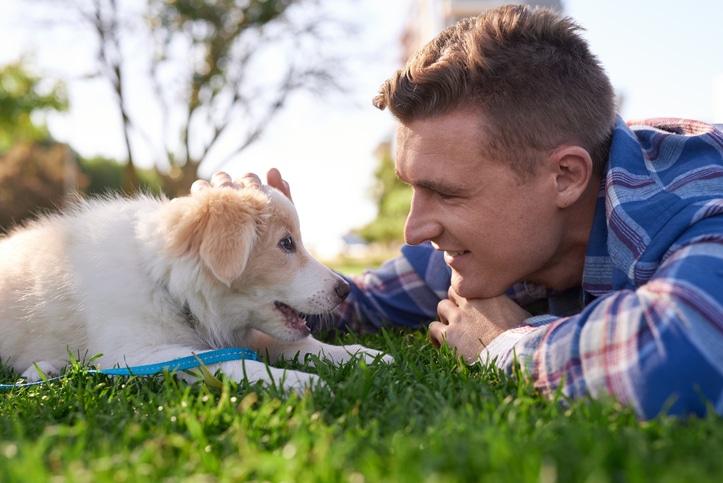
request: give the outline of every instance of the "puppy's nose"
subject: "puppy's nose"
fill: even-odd
[[[347,297],[350,292],[350,288],[349,284],[345,281],[344,280],[340,280],[337,284],[335,288],[335,291],[340,300],[341,301],[342,301]]]

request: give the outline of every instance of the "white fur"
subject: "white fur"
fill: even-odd
[[[68,363],[68,352],[81,359],[103,354],[93,362],[103,368],[152,364],[222,347],[250,347],[273,361],[312,353],[339,363],[357,355],[373,361],[380,353],[360,346],[334,346],[317,341],[305,327],[289,323],[275,305],[276,300],[307,314],[330,312],[340,301],[340,277],[309,256],[301,242],[294,205],[274,189],[249,187],[243,189],[215,188],[171,201],[142,196],[130,200],[118,198],[79,202],[78,206],[64,214],[42,218],[0,240],[0,358],[31,381],[40,379],[33,363],[52,374]],[[278,369],[257,361],[235,361],[209,366],[239,381],[273,381],[287,389],[301,390],[315,383],[317,376],[304,372]],[[286,251],[278,242],[289,234],[296,244],[293,252]],[[242,220],[239,214],[248,207],[250,214]]]

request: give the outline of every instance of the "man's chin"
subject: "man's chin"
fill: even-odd
[[[451,287],[458,295],[466,299],[480,299],[493,298],[502,294],[505,293],[505,289],[483,284],[475,283],[458,275],[453,274],[451,281]]]

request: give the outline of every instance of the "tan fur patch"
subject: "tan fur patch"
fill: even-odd
[[[166,223],[166,248],[173,256],[198,256],[216,278],[228,285],[243,272],[257,238],[258,229],[267,216],[268,198],[262,191],[251,189],[242,190],[222,189],[220,190],[208,190],[190,197],[178,198],[168,205],[169,216],[165,217]]]
[[[271,286],[285,283],[290,275],[297,272],[308,263],[308,253],[303,248],[297,215],[292,204],[285,199],[280,193],[270,192],[271,201],[268,206],[268,217],[266,222],[261,225],[257,241],[248,262],[248,275],[234,285],[238,290],[245,290],[245,287],[260,286]],[[299,249],[293,254],[284,254],[278,246],[279,242],[287,236],[291,236]]]

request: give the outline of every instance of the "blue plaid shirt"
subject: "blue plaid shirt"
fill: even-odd
[[[521,305],[547,311],[496,337],[479,357],[508,369],[519,362],[538,388],[547,393],[560,389],[569,397],[613,395],[620,402],[631,405],[642,418],[651,418],[664,411],[670,414],[706,414],[708,407],[723,415],[723,134],[713,126],[692,120],[660,119],[626,123],[618,119],[587,250],[582,287],[560,293],[530,284],[518,284],[507,293]],[[439,252],[426,245],[402,247],[402,256],[364,274],[349,278],[353,292],[338,309],[332,325],[357,331],[377,329],[385,325],[422,328],[437,317],[436,305],[447,293],[451,275]]]

